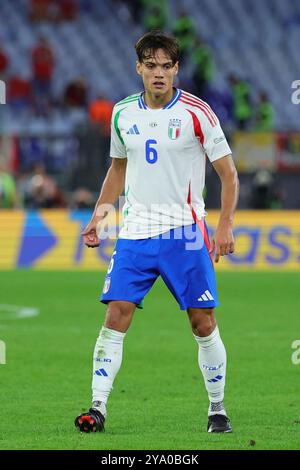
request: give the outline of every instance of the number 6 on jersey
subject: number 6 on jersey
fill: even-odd
[[[153,164],[157,161],[158,157],[157,150],[153,147],[151,147],[151,144],[157,144],[157,141],[153,139],[148,139],[145,144],[146,154],[146,159],[148,163]]]

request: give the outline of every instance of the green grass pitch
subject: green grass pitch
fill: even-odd
[[[300,366],[292,363],[292,342],[300,337],[300,273],[221,272],[217,274],[220,303],[216,313],[228,356],[228,365],[225,403],[232,422],[234,433],[224,435],[215,435],[206,433],[208,401],[202,378],[197,363],[197,346],[192,336],[186,313],[179,310],[176,303],[162,282],[158,281],[146,298],[144,311],[137,310],[131,327],[126,336],[122,367],[117,378],[108,406],[109,413],[104,434],[80,434],[73,425],[75,416],[90,405],[90,392],[92,357],[95,340],[104,317],[106,307],[97,300],[103,284],[104,274],[95,272],[57,272],[16,271],[0,273],[1,296],[0,303],[40,308],[40,315],[32,318],[10,319],[0,311],[0,339],[6,343],[6,365],[0,365],[0,449],[144,449],[148,450],[197,449],[300,449]]]

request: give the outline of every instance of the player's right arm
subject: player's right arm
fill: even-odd
[[[119,197],[124,192],[127,158],[112,158],[112,163],[108,171],[102,186],[102,188],[93,213],[91,220],[83,231],[82,234],[85,245],[93,248],[99,246],[100,242],[97,232],[97,227],[99,223],[101,223],[108,213],[108,206],[116,203]]]

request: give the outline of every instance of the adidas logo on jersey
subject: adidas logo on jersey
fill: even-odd
[[[197,300],[201,302],[201,301],[205,301],[214,300],[213,296],[212,295],[209,290],[206,290],[205,293],[202,294]]]
[[[134,126],[129,129],[126,133],[127,134],[139,135],[140,133],[138,129],[136,123]]]

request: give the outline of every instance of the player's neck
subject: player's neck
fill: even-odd
[[[144,96],[144,100],[147,107],[151,109],[160,109],[164,107],[172,99],[176,92],[176,89],[172,87],[165,95],[156,95],[153,93],[146,91],[145,90]]]

